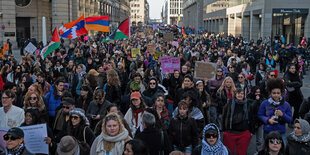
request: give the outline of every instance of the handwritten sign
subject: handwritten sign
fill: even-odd
[[[141,55],[140,48],[135,48],[131,49],[131,56],[132,58],[136,58],[137,55],[141,56],[139,55]]]
[[[155,59],[158,60],[161,55],[161,52],[157,51],[155,51],[154,54]]]
[[[147,44],[147,49],[148,53],[153,54],[154,54],[154,53],[156,50],[156,45],[153,45],[149,44],[148,46]]]
[[[173,41],[174,37],[173,33],[164,33],[163,36],[164,41],[168,42]]]
[[[178,48],[179,47],[179,43],[176,41],[174,41],[170,44],[173,46],[177,47]]]
[[[169,73],[173,73],[175,69],[176,70],[180,71],[180,59],[178,58],[167,57],[163,57],[160,59],[162,68],[162,73],[164,74],[168,72]]]
[[[27,46],[26,45],[25,50],[29,53],[33,54],[37,49],[30,41]]]
[[[196,79],[201,79],[208,78],[210,80],[214,80],[216,75],[216,71],[217,65],[215,63],[211,63],[207,62],[196,61],[195,65],[195,69],[194,76]]]

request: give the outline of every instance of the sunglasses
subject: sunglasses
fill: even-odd
[[[19,137],[15,137],[7,134],[3,136],[3,138],[5,141],[12,140],[13,141],[19,139]]]
[[[245,78],[241,76],[237,78],[241,79],[243,78]]]
[[[110,115],[106,117],[106,121],[111,120],[115,120],[117,117],[114,115]]]
[[[70,107],[68,106],[61,106],[65,109],[70,109]]]
[[[95,98],[95,100],[100,100],[102,98]]]
[[[270,139],[269,142],[273,144],[281,144],[283,142],[281,140],[277,139]]]
[[[218,136],[218,134],[216,133],[206,133],[205,137],[208,138],[212,138],[210,137],[217,138]]]
[[[155,85],[157,83],[150,83],[150,85]]]
[[[80,118],[77,116],[71,116],[71,120],[72,119],[76,120]]]
[[[28,100],[37,100],[37,97],[29,97]]]
[[[271,77],[275,77],[275,75],[274,74],[270,74]]]
[[[218,70],[217,72],[223,72],[219,70]]]

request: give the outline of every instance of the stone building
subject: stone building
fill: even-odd
[[[110,23],[111,29],[116,28],[120,22],[128,17],[130,12],[129,0],[0,0],[0,44],[2,44],[4,40],[10,39],[15,49],[22,38],[34,38],[38,41],[42,41],[42,17],[44,16],[46,19],[46,24],[47,40],[50,40],[52,31],[56,26],[59,27],[64,24],[70,22],[79,18],[83,13],[85,17],[92,16],[110,15]],[[97,33],[90,31],[90,35]]]
[[[176,25],[183,20],[183,0],[165,0],[164,4],[162,8],[162,22],[165,24],[172,25]]]
[[[148,4],[147,0],[130,0],[131,14],[131,25],[134,26],[138,25],[143,26],[147,25],[148,24],[149,16],[149,2]]]
[[[203,0],[183,0],[183,26],[187,27],[191,27],[196,29],[197,30],[202,30],[204,29],[203,20]]]
[[[243,35],[247,40],[252,39],[256,40],[260,37],[278,37],[282,35],[285,37],[287,43],[299,43],[302,37],[310,38],[310,18],[309,14],[310,0],[238,0],[229,0],[229,5],[217,10],[208,10],[208,6],[211,6],[220,0],[205,0],[204,26],[208,31],[217,33],[224,32],[235,35]]]

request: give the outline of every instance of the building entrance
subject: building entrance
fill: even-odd
[[[29,40],[31,36],[30,29],[30,17],[16,17],[16,36],[18,47],[22,46],[21,45],[21,41],[25,41],[24,40],[29,38]]]

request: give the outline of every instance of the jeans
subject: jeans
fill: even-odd
[[[192,153],[192,145],[186,146],[183,151],[179,150],[181,149],[177,147],[178,146],[173,145],[174,151],[180,151],[184,153]]]
[[[256,151],[258,152],[263,146],[264,141],[263,134],[264,134],[263,129],[263,125],[262,125],[256,130],[255,134],[256,138]]]
[[[210,106],[209,110],[210,112],[210,122],[215,124],[219,127],[220,131],[222,129],[221,126],[222,115],[217,113],[217,107],[215,106]]]

